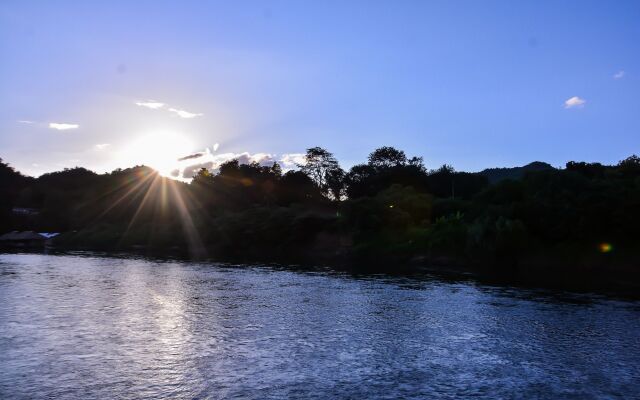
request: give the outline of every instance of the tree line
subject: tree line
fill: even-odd
[[[634,155],[613,165],[572,161],[557,169],[540,162],[523,168],[486,170],[479,173],[457,172],[448,164],[429,171],[420,157],[408,157],[404,151],[384,146],[373,151],[365,162],[344,170],[332,153],[318,146],[307,150],[304,163],[294,170],[283,172],[280,165],[240,164],[237,159],[225,162],[215,171],[201,169],[189,184],[160,177],[153,169],[142,166],[100,174],[79,167],[46,174],[37,178],[25,177],[5,163],[0,163],[0,230],[28,230],[65,232],[57,241],[60,246],[99,248],[187,249],[192,253],[218,258],[288,261],[348,262],[357,266],[383,264],[390,268],[412,262],[477,264],[505,270],[531,271],[546,270],[608,271],[621,270],[637,274],[640,215],[640,158]],[[33,213],[15,213],[16,208],[31,209]]]

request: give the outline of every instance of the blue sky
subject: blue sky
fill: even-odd
[[[364,160],[371,149],[389,144],[424,158],[429,169],[447,162],[459,170],[475,171],[494,166],[514,166],[541,159],[559,167],[571,159],[612,163],[640,150],[640,3],[636,1],[269,1],[211,2],[116,1],[100,2],[3,0],[0,11],[0,157],[30,175],[78,165],[101,171],[146,162],[168,168],[179,157],[199,151],[210,164],[237,155],[261,161],[281,158],[292,160],[307,147],[322,146],[335,153],[345,168]]]

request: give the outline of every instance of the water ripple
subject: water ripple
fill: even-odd
[[[17,254],[0,256],[0,399],[55,398],[84,399],[123,398],[215,399],[220,398],[461,398],[636,398],[640,396],[640,308],[638,303],[589,298],[559,293],[539,294],[469,283],[384,277],[352,278],[343,275],[319,272],[298,273],[282,269],[226,266],[183,262],[119,258]]]

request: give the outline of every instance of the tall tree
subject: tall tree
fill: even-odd
[[[332,198],[337,201],[341,200],[345,194],[345,180],[346,172],[341,168],[339,167],[329,171],[327,178],[327,182],[328,190]]]
[[[329,186],[330,176],[335,176],[340,168],[337,160],[332,153],[320,147],[308,148],[305,157],[305,163],[299,166],[302,172],[309,176],[324,195],[328,194],[330,189]]]

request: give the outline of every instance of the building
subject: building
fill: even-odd
[[[15,247],[34,247],[43,246],[50,243],[52,238],[58,235],[57,233],[39,233],[32,231],[11,231],[13,232],[6,233],[0,236],[0,245]]]

